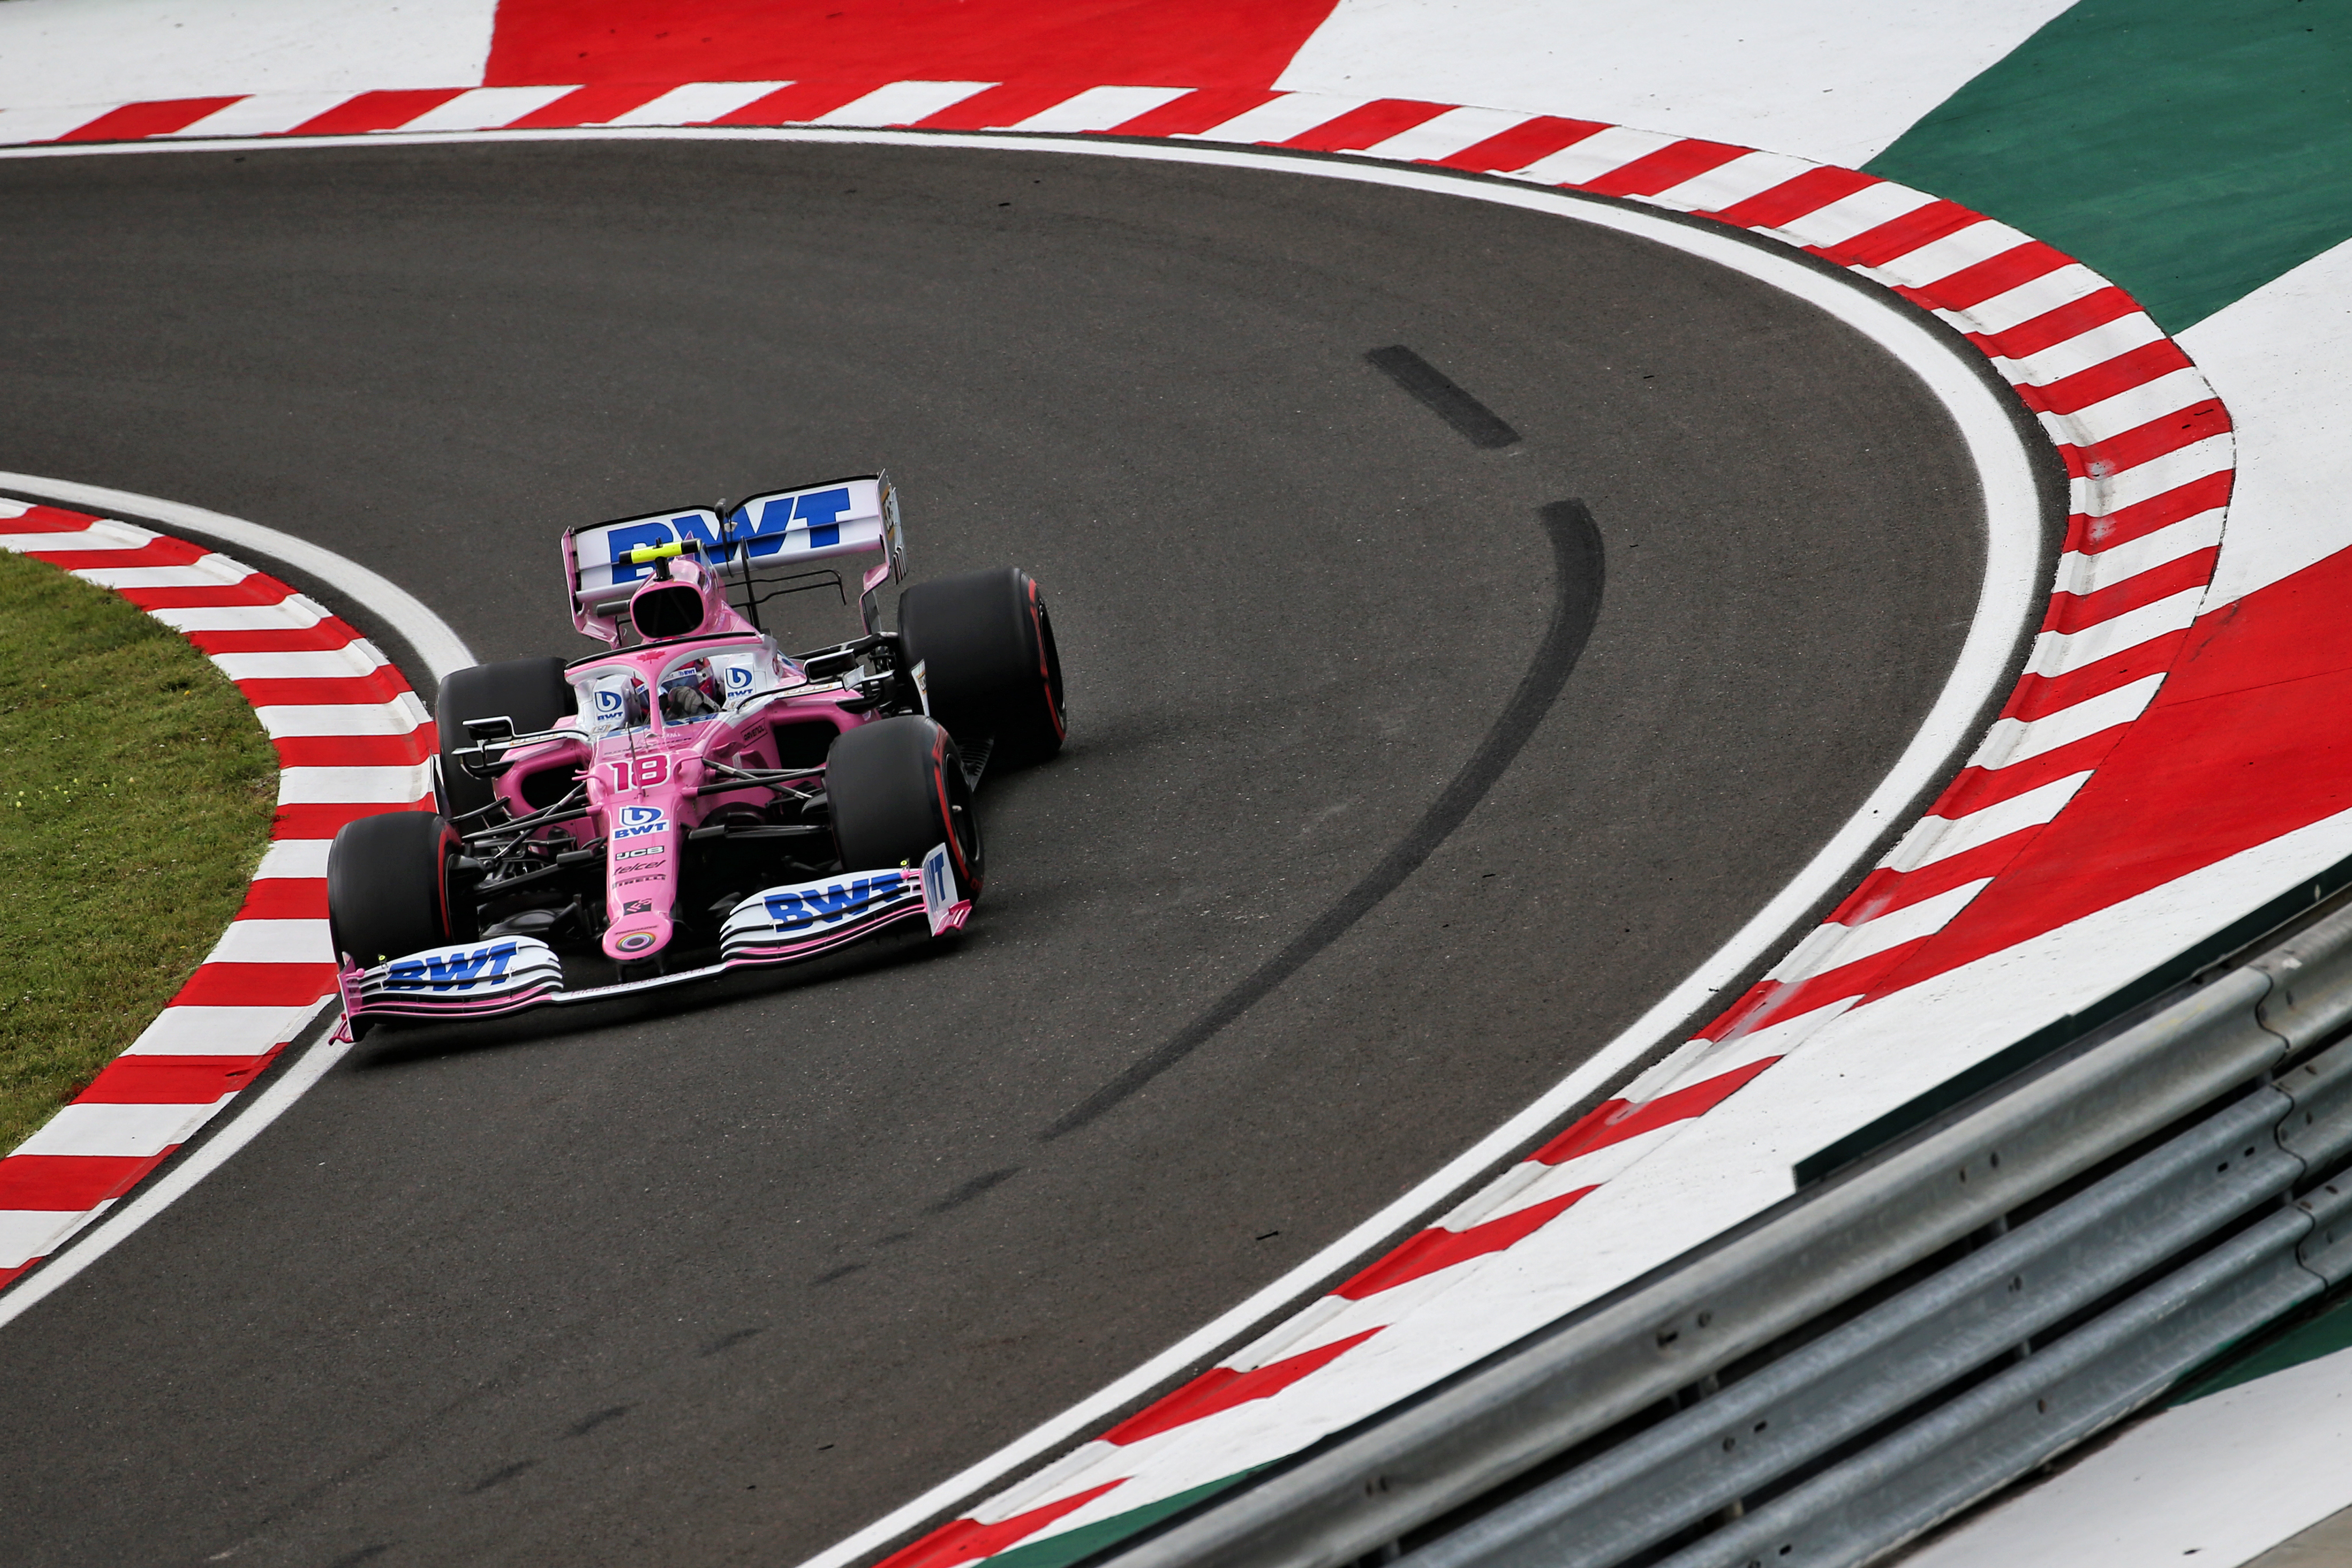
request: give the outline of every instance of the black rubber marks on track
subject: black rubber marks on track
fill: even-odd
[[[1394,345],[1369,351],[1364,359],[1437,415],[1476,447],[1496,449],[1520,441],[1518,432],[1410,348]]]
[[[1542,641],[1513,696],[1477,748],[1417,823],[1375,868],[1282,950],[1182,1029],[1046,1128],[1041,1137],[1049,1141],[1084,1127],[1128,1099],[1222,1031],[1346,932],[1406,879],[1468,816],[1517,755],[1555,701],[1588,641],[1600,611],[1605,577],[1603,547],[1596,524],[1583,501],[1571,500],[1546,505],[1538,513],[1552,545],[1555,565],[1553,614]]]

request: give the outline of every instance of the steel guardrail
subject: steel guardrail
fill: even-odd
[[[2352,895],[2342,895],[2266,942],[1691,1254],[1441,1385],[1099,1559],[1121,1568],[1332,1568],[1361,1559],[1431,1568],[1847,1568],[1871,1561],[2152,1399],[2216,1352],[2352,1275]]]

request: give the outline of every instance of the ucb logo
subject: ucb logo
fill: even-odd
[[[459,950],[423,954],[389,964],[385,984],[388,989],[447,991],[469,989],[479,984],[496,984],[505,978],[509,965],[517,950],[514,941],[508,941],[473,951]]]
[[[666,813],[660,808],[627,805],[620,809],[619,825],[612,836],[616,839],[634,837],[661,831],[667,826]]]
[[[837,883],[821,890],[813,887],[766,894],[764,903],[770,918],[780,930],[804,929],[820,921],[832,924],[854,914],[865,912],[869,906],[891,901],[908,893],[902,876],[895,872],[877,877],[858,879],[845,887]]]

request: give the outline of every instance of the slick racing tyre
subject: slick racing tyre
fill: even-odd
[[[446,818],[425,812],[392,812],[354,819],[341,829],[332,842],[327,863],[327,889],[331,938],[338,957],[348,955],[364,969],[397,957],[473,939],[471,905],[451,901],[451,866],[462,850],[459,838]]]
[[[917,714],[881,720],[844,732],[830,748],[825,782],[835,842],[846,872],[919,865],[932,848],[945,842],[963,896],[976,897],[982,884],[984,864],[979,830],[955,742],[941,725]]]
[[[488,806],[494,797],[492,782],[468,774],[451,756],[452,752],[474,744],[463,725],[469,721],[502,716],[511,718],[518,734],[545,731],[562,716],[576,711],[576,694],[563,677],[564,660],[557,656],[513,660],[467,668],[451,673],[442,681],[436,704],[439,795],[442,812],[455,818]]]
[[[969,752],[992,741],[986,765],[1009,768],[1042,761],[1060,750],[1066,732],[1063,676],[1050,619],[1036,583],[1017,567],[1004,567],[919,583],[906,589],[899,601],[899,633],[907,664],[924,663],[929,710]]]

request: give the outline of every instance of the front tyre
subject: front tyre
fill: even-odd
[[[978,895],[985,868],[980,834],[955,742],[942,725],[918,714],[882,719],[844,732],[832,745],[826,767],[826,788],[836,847],[845,872],[917,866],[932,848],[946,843],[958,882],[967,898]]]
[[[992,741],[988,765],[1008,768],[1043,761],[1059,751],[1066,731],[1062,671],[1050,617],[1036,583],[1019,568],[1004,567],[919,583],[908,587],[899,599],[899,636],[907,664],[923,663],[930,713],[950,730],[968,751]]]
[[[474,921],[471,906],[452,900],[451,870],[463,845],[445,817],[425,812],[393,812],[354,819],[336,833],[327,862],[327,889],[331,938],[339,960],[346,954],[364,969],[412,953],[472,939]]]
[[[496,717],[510,717],[518,735],[550,730],[559,719],[576,710],[576,695],[563,676],[565,661],[558,656],[504,661],[455,670],[442,679],[436,704],[439,760],[439,793],[442,808],[450,816],[462,816],[488,806],[496,796],[492,782],[468,774],[450,753],[474,744],[464,727],[466,721]]]

